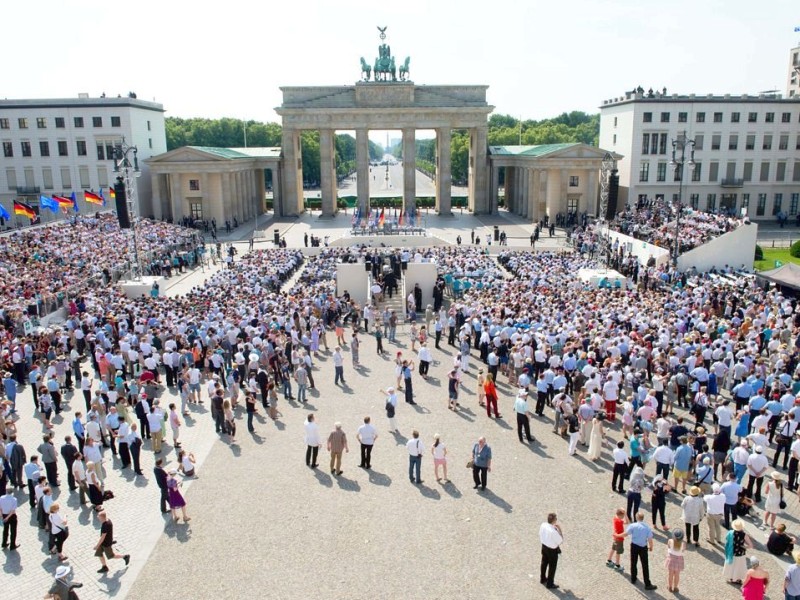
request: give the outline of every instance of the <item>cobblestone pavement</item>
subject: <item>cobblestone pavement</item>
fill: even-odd
[[[442,345],[426,382],[414,373],[415,407],[399,401],[397,434],[390,434],[379,389],[394,384],[393,353],[411,353],[406,328],[400,327],[397,344],[385,343],[389,355],[377,356],[374,339],[362,334],[361,369],[355,369],[346,355],[344,387],[334,386],[331,353],[321,353],[313,373],[318,389],[310,392],[308,406],[281,400],[277,422],[258,416],[255,435],[248,434],[240,414],[238,444],[232,445],[215,434],[209,413],[197,406],[182,433],[183,445],[197,456],[199,478],[184,483],[191,523],[174,525],[158,511],[158,491],[152,475],[153,457],[146,442],[142,456],[143,478],[122,473],[107,455],[107,485],[117,496],[105,506],[113,521],[119,550],[133,554],[129,568],[114,560],[107,576],[99,576],[92,549],[99,533],[98,521],[63,485],[59,493],[71,525],[65,552],[83,587],[80,598],[243,598],[670,598],[663,566],[666,536],[659,532],[649,566],[658,591],[647,593],[629,583],[629,550],[624,554],[624,575],[605,568],[613,511],[625,501],[610,490],[610,447],[619,437],[619,428],[611,429],[604,459],[595,465],[584,458],[585,447],[569,458],[565,440],[552,433],[552,417],[531,420],[535,444],[522,444],[517,440],[512,403],[514,390],[501,377],[501,420],[488,419],[478,406],[474,380],[479,361],[473,356],[460,396],[462,408],[457,413],[447,410],[446,374],[456,349]],[[5,553],[0,598],[39,599],[51,582],[57,562],[45,553],[46,543],[20,494],[20,553]],[[742,594],[721,579],[722,550],[705,543],[688,551],[678,597],[734,600]],[[303,422],[308,411],[314,411],[324,439],[336,420],[342,422],[350,444],[339,478],[329,474],[327,451],[321,450],[318,471],[304,465]],[[538,528],[548,512],[557,510],[566,535],[556,579],[559,590],[547,591],[538,582],[539,549]],[[427,449],[438,432],[448,448],[449,483],[436,482],[429,451],[423,461],[421,486],[409,483],[405,442],[416,427]],[[466,464],[474,441],[485,434],[495,456],[487,492],[475,492]],[[356,429],[368,414],[379,431],[370,472],[359,468]],[[30,391],[21,394],[21,440],[30,455],[40,443],[41,427],[32,420]],[[778,598],[783,564],[763,551],[767,533],[748,522],[747,529],[774,582],[772,598]],[[794,535],[800,528],[798,501],[791,495],[785,520]],[[680,526],[680,496],[673,496],[667,507],[668,525]],[[57,447],[70,430],[71,408],[56,425]],[[189,288],[202,279],[200,273],[176,283],[174,292]],[[643,507],[649,518],[649,494],[645,493]],[[84,404],[78,395],[71,402],[73,408]],[[164,453],[175,464],[170,446]]]

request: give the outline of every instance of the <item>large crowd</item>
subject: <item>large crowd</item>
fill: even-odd
[[[673,249],[675,241],[677,213],[672,205],[662,198],[639,207],[627,207],[616,215],[609,225],[611,229],[662,248]],[[728,232],[742,224],[742,220],[728,215],[702,212],[684,206],[679,226],[680,253],[684,253]]]
[[[741,519],[762,510],[758,523],[777,554],[791,550],[782,526],[783,490],[798,490],[798,342],[799,317],[795,300],[756,286],[753,278],[737,273],[660,273],[658,286],[639,281],[628,289],[597,289],[575,279],[578,269],[598,267],[601,253],[502,252],[496,262],[476,249],[392,249],[354,248],[328,248],[309,260],[298,250],[280,249],[247,254],[183,296],[128,299],[112,286],[85,287],[70,308],[66,324],[27,336],[1,331],[4,406],[2,487],[28,489],[42,526],[50,528],[52,552],[62,556],[64,535],[46,490],[57,483],[55,452],[45,444],[38,449],[42,462],[34,466],[16,438],[15,401],[20,388],[31,384],[45,435],[50,431],[50,413],[60,411],[63,394],[72,388],[84,391],[85,411],[73,399],[75,448],[62,455],[76,479],[69,482],[99,511],[102,505],[103,446],[120,445],[121,467],[141,472],[139,449],[149,436],[152,449],[159,448],[169,423],[174,445],[180,445],[181,417],[194,402],[209,402],[217,433],[235,441],[236,421],[245,414],[249,431],[257,402],[273,415],[279,394],[304,401],[306,390],[314,387],[315,358],[322,349],[332,350],[337,385],[342,374],[343,322],[377,337],[393,337],[398,317],[380,306],[393,277],[397,284],[404,263],[429,261],[439,265],[439,293],[449,273],[493,282],[492,288],[472,286],[461,295],[425,308],[410,291],[406,310],[415,362],[409,356],[392,365],[398,384],[387,389],[387,417],[392,428],[397,391],[403,384],[406,401],[413,403],[412,372],[417,361],[423,380],[440,344],[454,345],[459,351],[448,374],[449,409],[457,411],[464,372],[477,370],[479,400],[490,417],[513,410],[520,442],[530,441],[529,417],[551,420],[571,456],[583,442],[590,460],[608,463],[612,490],[626,494],[626,508],[614,530],[616,551],[627,534],[638,548],[651,543],[658,515],[663,528],[663,497],[680,496],[684,528],[671,532],[669,550],[682,559],[670,561],[670,591],[677,590],[687,542],[699,545],[698,525],[705,520],[716,552],[725,555],[724,579],[751,589],[762,572],[743,563],[748,542]],[[359,307],[346,296],[335,296],[336,262],[369,262],[377,283],[372,303]],[[188,521],[185,502],[175,486],[175,473],[164,473],[162,509]],[[474,467],[476,487],[486,488],[491,451],[479,442]],[[553,587],[553,553],[545,552],[541,582]],[[639,516],[643,494],[651,494],[652,529]],[[166,408],[158,400],[165,386],[176,391],[181,402]],[[633,547],[635,561],[643,562],[643,581],[652,590],[646,557]],[[347,351],[358,366],[358,345],[353,334]],[[184,471],[194,472],[188,455],[179,461]],[[619,553],[611,552],[608,566],[619,568]],[[549,528],[544,545],[561,543]]]

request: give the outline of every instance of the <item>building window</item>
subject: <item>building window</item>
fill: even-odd
[[[97,170],[98,174],[98,183],[100,188],[108,187],[109,184],[108,179],[108,172],[107,168],[104,164],[103,166],[98,166]]]
[[[16,172],[14,168],[6,168],[6,175],[8,187],[9,190],[16,192],[17,184]]]
[[[786,166],[786,162],[778,162],[776,169],[776,182],[782,182],[785,180]]]
[[[715,135],[712,135],[712,141],[711,150],[720,150],[721,144],[721,135],[717,134],[713,134]]]
[[[666,154],[667,152],[667,134],[663,132],[660,136],[659,150],[659,154]]]
[[[52,190],[54,188],[53,184],[53,180],[52,169],[49,167],[45,167],[42,169],[43,181],[43,187],[48,190]]]
[[[18,121],[18,125],[19,129],[27,129],[28,127],[28,122],[27,118],[19,118]]]
[[[691,180],[694,182],[700,182],[702,175],[702,164],[699,162],[695,162],[694,168],[692,171],[692,175]]]
[[[705,121],[705,112],[698,112],[696,115],[696,122],[699,123],[704,123]]]
[[[745,215],[749,214],[749,209],[750,195],[749,193],[746,193],[742,194],[742,208]]]
[[[707,196],[707,212],[716,212],[716,193],[708,193]]]
[[[765,121],[768,123],[773,123],[775,114],[774,112],[767,112],[765,117]]]
[[[678,182],[682,181],[682,177],[683,165],[677,164],[676,164],[673,171],[673,181]]]
[[[0,118],[0,129],[10,129],[9,119],[7,118]]]
[[[764,216],[765,212],[766,203],[767,197],[767,193],[758,193],[758,199],[756,211],[756,216]]]
[[[102,127],[102,117],[97,116],[93,117],[92,118],[93,127],[97,128]]]
[[[55,127],[58,128],[65,128],[65,119],[62,117],[55,117]]]
[[[757,112],[749,112],[748,115],[748,121],[749,123],[753,123],[757,122]]]
[[[714,112],[713,117],[714,124],[715,123],[722,123],[723,119],[723,113],[721,112]]]
[[[668,112],[661,112],[661,121],[662,123],[666,123],[670,122],[670,113]]]
[[[800,135],[797,136],[796,145],[796,150],[800,150]]]
[[[190,202],[190,209],[193,220],[203,220],[202,202]]]
[[[695,136],[695,150],[703,150],[704,137],[703,133]]]
[[[781,122],[784,123],[790,123],[791,121],[791,114],[788,112],[783,112],[782,115]]]
[[[200,191],[200,184],[199,180],[195,179],[190,179],[189,182],[189,187],[190,191]],[[572,177],[570,177],[570,187],[572,184]]]
[[[657,166],[657,181],[662,182],[666,180],[666,176],[667,162],[659,162]]]
[[[794,164],[793,171],[793,176],[792,181],[795,182],[800,182],[800,160],[796,160]]]
[[[646,155],[649,154],[650,144],[650,135],[649,133],[645,133],[643,134],[642,143],[642,154]]]
[[[768,134],[765,134],[764,137],[762,148],[764,150],[771,150],[772,144],[772,135]]]
[[[121,125],[121,118],[118,116],[112,116],[111,119],[111,126],[114,127],[120,127]]]
[[[753,162],[748,161],[744,163],[743,177],[743,181],[748,182],[752,181],[753,166]]]
[[[613,140],[612,145],[616,145],[617,141],[617,134],[613,134]]]
[[[150,131],[151,131],[151,123],[148,119],[147,124],[147,130]]]
[[[88,167],[84,166],[79,166],[79,175],[80,187],[83,189],[90,189],[89,171]]]
[[[643,114],[643,122],[648,123],[652,122],[652,113],[650,112],[646,112],[644,113]],[[148,131],[149,129],[149,120],[148,122]]]
[[[693,210],[697,210],[699,205],[699,194],[695,193],[694,193],[690,195],[690,206],[691,206]]]
[[[718,180],[719,162],[711,162],[709,165],[709,182],[712,183],[717,182]]]
[[[649,178],[649,162],[643,162],[640,164],[639,179],[640,182],[648,182]]]
[[[772,215],[774,216],[781,212],[782,204],[782,193],[774,193],[774,199],[772,211]]]
[[[613,126],[616,127],[617,127],[618,121],[618,117],[614,117]]]
[[[97,151],[97,156],[98,160],[105,160],[105,151],[104,146],[101,142],[96,145]]]
[[[37,119],[36,117],[37,128],[39,129],[43,129],[47,127],[46,120],[46,118],[42,117],[38,117]]]
[[[71,175],[69,167],[61,167],[61,173],[62,189],[67,190],[72,189],[71,179]]]
[[[87,156],[86,142],[82,140],[78,140],[76,143],[77,153],[78,156]]]
[[[755,137],[757,137],[753,134],[748,134],[746,138],[746,144],[745,149],[748,150],[754,150],[755,144]]]
[[[47,141],[41,141],[39,142],[40,150],[40,155],[43,157],[50,157],[49,144]]]
[[[800,193],[792,193],[790,199],[789,215],[796,215],[798,212],[798,203],[800,203]]]
[[[83,128],[84,126],[84,122],[83,117],[74,117],[74,127],[77,128]]]
[[[654,155],[658,154],[658,134],[652,134],[651,137],[651,149],[650,154]]]
[[[57,142],[58,148],[58,155],[62,157],[64,156],[68,156],[68,149],[67,142],[65,141],[59,141]]]
[[[114,160],[114,148],[113,144],[110,143],[106,143],[105,147],[106,151],[106,158],[109,160]]]
[[[31,147],[30,142],[26,141],[22,141],[21,144],[21,153],[23,157],[30,157],[31,155]]]
[[[737,150],[738,148],[738,135],[732,133],[729,137],[729,150]]]
[[[569,187],[579,187],[579,176],[569,176]],[[197,191],[199,190],[199,182],[196,180],[190,180],[190,190]],[[196,186],[195,188],[192,188],[193,181]]]
[[[12,142],[8,141],[4,141],[3,144],[3,149],[4,157],[8,158],[12,158],[14,156],[13,151],[13,146]]]
[[[732,112],[731,115],[731,122],[734,123],[739,123],[740,121],[740,113],[738,112]]]
[[[681,123],[686,123],[688,120],[688,113],[686,112],[679,112],[678,115],[678,122]]]
[[[788,148],[789,140],[789,136],[788,134],[784,134],[779,137],[779,150],[787,150]]]
[[[760,167],[760,181],[765,182],[769,181],[769,171],[770,163],[767,161],[762,161]]]

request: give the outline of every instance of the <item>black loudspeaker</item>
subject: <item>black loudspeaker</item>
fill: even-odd
[[[276,246],[280,246],[280,233],[279,229],[274,229],[273,236],[273,241]]]
[[[607,208],[605,217],[608,221],[613,220],[616,214],[619,194],[619,177],[616,170],[613,171],[609,177],[609,187]]]
[[[125,185],[121,180],[117,180],[114,186],[116,208],[119,224],[121,229],[131,229],[131,223],[128,211]]]

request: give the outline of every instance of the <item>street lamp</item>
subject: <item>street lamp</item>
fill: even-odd
[[[138,213],[138,199],[135,181],[141,174],[138,162],[138,147],[127,145],[123,137],[121,144],[114,147],[114,172],[119,174],[115,188],[123,192],[130,223],[129,249],[131,257],[131,278],[135,281],[141,281],[142,273],[139,257],[137,237]],[[124,222],[120,219],[121,228]],[[117,196],[119,200],[120,195],[118,190]]]
[[[680,245],[679,241],[680,235],[680,221],[682,210],[682,197],[685,167],[683,166],[688,166],[690,171],[694,171],[695,165],[694,156],[695,140],[687,138],[685,131],[676,138],[672,140],[672,151],[671,160],[669,164],[673,170],[678,169],[679,183],[679,188],[676,223],[673,262],[675,268],[677,268]],[[689,149],[689,155],[687,161],[687,146]]]

